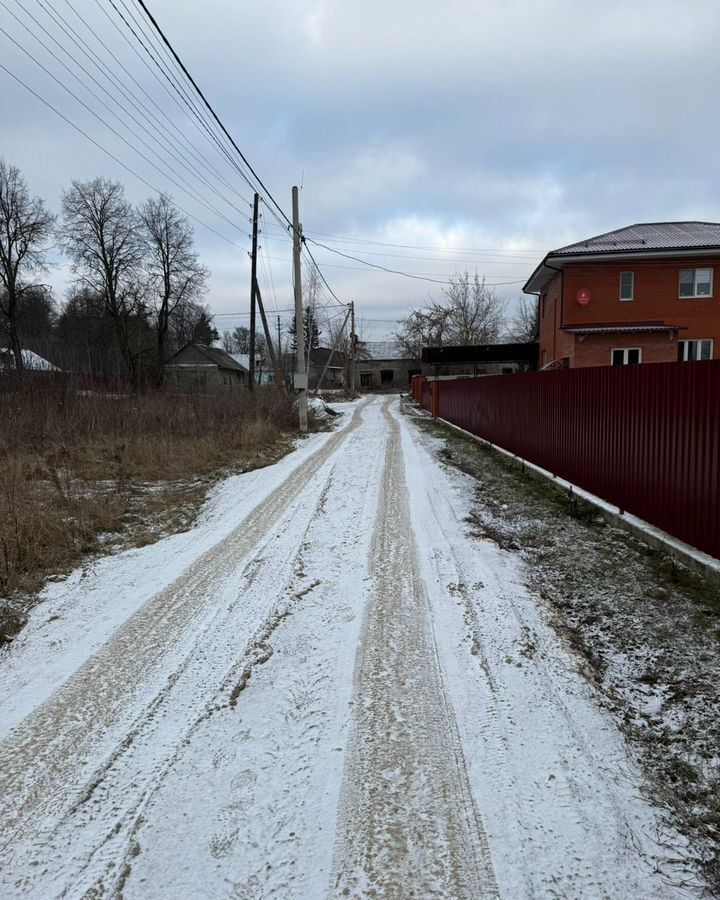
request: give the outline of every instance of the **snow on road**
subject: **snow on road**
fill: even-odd
[[[259,898],[387,897],[392,898],[578,897],[653,898],[697,896],[675,885],[689,877],[678,862],[681,840],[641,795],[640,780],[618,733],[522,583],[520,564],[514,556],[468,534],[471,481],[438,465],[429,445],[392,399],[348,405],[338,431],[313,437],[276,466],[230,480],[217,489],[196,529],[108,559],[50,589],[20,638],[0,660],[0,897]]]

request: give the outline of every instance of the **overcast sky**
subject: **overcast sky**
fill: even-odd
[[[238,144],[285,211],[290,212],[290,187],[302,182],[301,217],[307,235],[380,265],[444,280],[460,268],[479,272],[512,306],[526,278],[547,249],[638,221],[701,219],[720,221],[719,122],[715,106],[720,73],[720,7],[717,0],[605,0],[601,3],[560,0],[442,0],[337,0],[254,2],[148,0],[150,8]],[[185,171],[195,191],[227,218],[205,208],[135,153],[151,154],[125,129],[132,121],[79,67],[80,63],[117,97],[121,96],[77,46],[70,60],[40,26],[70,48],[70,39],[48,16],[48,8],[73,28],[165,124],[162,149],[144,136],[165,161],[182,171],[164,148],[178,148],[180,137],[161,116],[168,115],[182,133],[246,199],[251,192],[201,134],[116,28],[126,29],[108,0],[13,0],[4,0],[1,26],[131,142],[123,143],[0,33],[0,61],[133,170],[234,243],[196,224],[197,245],[212,273],[208,301],[220,330],[241,323],[248,308],[249,279],[247,203],[205,168],[220,197]],[[134,201],[151,191],[0,70],[3,121],[0,154],[23,169],[31,188],[59,212],[61,191],[73,180],[101,174],[122,180]],[[393,330],[392,320],[441,293],[442,285],[377,272],[315,246],[313,250],[337,296],[355,300],[366,338],[378,340]],[[291,305],[290,243],[268,216],[261,241],[268,258],[260,269],[270,311]],[[82,16],[160,107],[153,107],[85,28]],[[82,85],[37,42],[39,37],[70,66]],[[139,14],[133,0],[114,0],[119,12]],[[65,269],[52,277],[61,298],[69,275]],[[121,120],[104,110],[86,87],[110,104]],[[408,245],[394,248],[360,241]]]

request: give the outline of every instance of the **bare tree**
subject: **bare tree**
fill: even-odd
[[[129,374],[134,377],[137,371],[138,359],[131,346],[131,319],[139,312],[142,296],[139,288],[144,249],[138,217],[130,203],[126,200],[123,185],[100,177],[87,182],[74,181],[70,189],[63,194],[63,225],[59,232],[61,246],[73,261],[73,270],[80,286],[88,288],[102,298],[106,313],[112,320],[123,361]]]
[[[420,358],[422,346],[441,346],[447,343],[449,310],[437,303],[430,306],[412,311],[407,317],[399,320],[399,329],[394,336],[395,340],[399,343],[402,350],[409,358]]]
[[[196,302],[204,293],[209,272],[200,262],[194,247],[194,234],[189,219],[174,206],[168,195],[162,194],[155,198],[149,198],[140,206],[140,220],[146,247],[144,262],[148,279],[148,291],[155,313],[156,325],[158,378],[161,382],[167,350],[167,342],[170,320],[181,302]]]
[[[235,347],[235,343],[232,332],[230,330],[226,330],[221,333],[220,340],[223,348],[226,352],[230,354],[236,352]]]
[[[394,335],[404,352],[415,358],[419,357],[423,346],[466,345],[490,343],[497,341],[501,334],[504,321],[502,303],[493,290],[489,289],[477,274],[471,277],[467,271],[450,278],[450,287],[443,289],[444,299],[413,311],[404,319],[399,320],[400,330]]]
[[[508,328],[508,335],[513,342],[529,342],[537,340],[539,328],[539,321],[538,298],[524,295],[519,299],[517,311],[510,321]]]
[[[37,291],[38,286],[31,281],[31,276],[46,268],[47,243],[51,234],[54,218],[40,198],[31,198],[26,183],[18,168],[0,159],[0,328],[6,331],[17,369],[23,371],[22,346],[19,325],[24,296]]]
[[[321,295],[322,285],[317,269],[313,266],[309,266],[303,280],[302,290],[303,296],[303,308],[315,308]]]
[[[451,285],[443,291],[448,305],[448,322],[449,342],[463,346],[495,342],[500,336],[504,322],[502,303],[493,290],[487,288],[483,280],[476,274],[471,278],[467,271],[450,279]]]

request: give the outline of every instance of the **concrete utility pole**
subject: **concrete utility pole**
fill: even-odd
[[[258,217],[259,195],[255,192],[253,206],[251,265],[251,295],[250,318],[249,351],[249,388],[254,390],[255,382],[255,338],[256,320],[257,254],[258,224]]]
[[[308,433],[308,413],[307,398],[308,378],[305,362],[305,343],[302,298],[301,265],[300,259],[302,232],[299,216],[298,189],[296,185],[292,189],[293,242],[295,313],[296,363],[296,371],[294,377],[294,389],[299,392],[298,398],[299,426],[301,433]]]
[[[351,389],[350,394],[351,398],[354,398],[356,394],[356,377],[355,370],[356,348],[355,317],[354,301],[351,301],[350,307],[351,317],[351,362],[350,369]]]

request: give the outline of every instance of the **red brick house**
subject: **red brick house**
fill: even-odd
[[[523,288],[525,293],[539,295],[539,367],[583,367],[720,358],[720,282],[720,224],[703,222],[635,224],[548,252]]]

